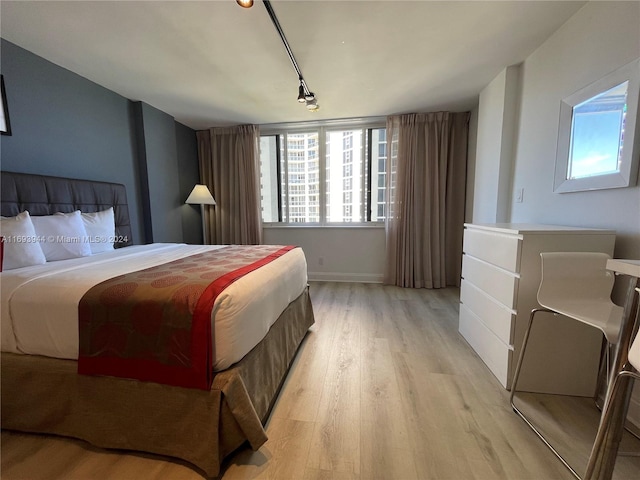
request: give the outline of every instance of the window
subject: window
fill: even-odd
[[[337,129],[321,127],[316,130],[302,133],[283,131],[261,137],[260,146],[262,210],[263,221],[269,223],[333,223],[383,221],[385,212],[386,176],[385,172],[387,149],[385,128],[346,128]]]
[[[261,203],[263,221],[268,222],[276,222],[281,221],[280,212],[278,172],[279,168],[279,138],[276,136],[263,136],[260,140],[260,150],[261,160],[260,171],[261,193],[262,200]]]
[[[385,128],[379,128],[370,130],[371,151],[372,151],[370,160],[371,170],[371,178],[370,182],[371,188],[370,197],[376,201],[370,201],[371,217],[372,221],[385,221],[386,200],[387,196],[386,187],[387,140]]]
[[[636,184],[638,165],[638,142],[634,142],[634,135],[637,131],[637,113],[639,108],[640,60],[635,60],[571,95],[561,102],[554,186],[554,192],[561,193],[632,186]]]

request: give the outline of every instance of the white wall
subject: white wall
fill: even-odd
[[[560,103],[562,99],[640,56],[640,2],[590,2],[572,17],[542,45],[526,59],[521,68],[519,95],[510,100],[518,114],[513,140],[514,144],[513,169],[511,194],[504,200],[507,204],[498,205],[497,187],[501,164],[498,160],[501,149],[497,122],[504,122],[501,102],[504,82],[501,75],[485,88],[480,97],[477,158],[475,190],[474,221],[489,221],[490,215],[502,208],[510,211],[509,221],[519,223],[543,223],[613,229],[618,231],[614,256],[622,258],[640,258],[640,186],[596,191],[559,194],[553,193],[553,184]],[[629,416],[635,424],[640,425],[640,386],[636,386]],[[624,279],[618,279],[614,299],[620,303]],[[516,203],[514,194],[524,188],[523,203]]]
[[[476,161],[473,203],[473,222],[481,223],[507,222],[509,217],[512,186],[513,145],[517,124],[517,112],[519,89],[519,66],[508,66],[480,93],[479,101]]]
[[[478,121],[479,109],[477,105],[470,111],[468,143],[467,176],[466,182],[465,213],[465,222],[472,222],[473,220],[474,209],[475,181],[476,158],[478,135]]]
[[[476,155],[473,210],[473,223],[492,223],[497,221],[498,185],[500,162],[501,135],[503,119],[505,76],[504,70],[480,93],[478,112],[477,148]]]
[[[383,278],[385,251],[385,230],[383,226],[324,227],[304,226],[268,226],[263,228],[263,243],[270,244],[299,245],[304,251],[307,259],[309,280],[314,280],[366,282],[381,283]]]
[[[640,187],[557,194],[553,192],[553,183],[560,103],[562,99],[640,56],[640,2],[590,2],[572,17],[525,61],[522,70],[522,87],[519,126],[516,137],[515,167],[513,181],[514,191],[524,187],[524,203],[512,203],[511,222],[550,223],[615,229],[618,233],[615,256],[627,258],[640,258]]]

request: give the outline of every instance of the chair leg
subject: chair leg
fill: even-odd
[[[521,371],[526,349],[528,343],[531,330],[533,325],[533,321],[536,313],[543,312],[558,314],[552,310],[544,308],[539,309],[533,309],[531,312],[528,325],[526,329],[520,354],[519,356],[511,386],[510,401],[511,406],[514,411],[544,443],[573,475],[579,480],[581,480],[580,476],[548,441],[542,434],[517,407],[514,402],[514,397],[517,390],[517,385]]]
[[[611,353],[613,345],[607,342],[606,337],[603,341],[603,352],[602,359],[598,375],[598,379],[594,398],[594,402],[598,410],[602,412],[604,409],[604,401],[602,406],[598,403],[599,399],[599,393],[604,385],[605,400],[609,385],[609,374],[611,369],[610,362]],[[624,427],[627,432],[636,438],[640,440],[640,433],[636,432],[625,425]],[[640,453],[634,453],[620,452],[619,455],[624,456],[639,456]]]
[[[604,404],[604,400],[601,406],[599,402],[600,398],[600,392],[604,389],[605,398],[606,396],[606,391],[608,387],[610,370],[609,361],[611,346],[603,334],[601,353],[601,359],[597,376],[596,388],[593,399],[598,410],[602,411]]]
[[[605,437],[611,421],[611,417],[613,410],[611,407],[617,394],[621,376],[630,376],[637,379],[640,378],[639,374],[629,371],[624,370],[619,372],[612,381],[611,390],[605,401],[598,430],[593,444],[584,478],[589,479],[592,477],[595,466],[595,459],[597,454],[602,446]]]

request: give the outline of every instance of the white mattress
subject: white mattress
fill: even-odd
[[[78,359],[78,305],[81,298],[92,286],[115,276],[150,267],[206,251],[224,247],[176,244],[152,244],[124,248],[92,256],[54,262],[2,272],[0,279],[1,303],[1,350],[15,353],[33,354],[66,359]],[[302,293],[307,283],[307,265],[302,249],[296,248],[259,269],[244,276],[225,289],[217,298],[212,311],[213,333],[215,344],[214,370],[224,370],[239,360],[264,338],[270,327],[289,304]]]

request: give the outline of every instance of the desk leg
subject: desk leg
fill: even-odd
[[[610,480],[612,477],[619,446],[622,436],[632,390],[633,381],[625,376],[619,379],[619,389],[621,393],[615,397],[610,407],[612,410],[610,423],[602,438],[596,438],[588,463],[584,479]],[[631,278],[625,304],[623,322],[619,341],[616,347],[609,377],[609,383],[605,405],[610,399],[611,389],[615,375],[621,370],[627,362],[628,350],[636,327],[636,321],[638,314],[638,296],[635,291],[640,285],[640,278]]]

